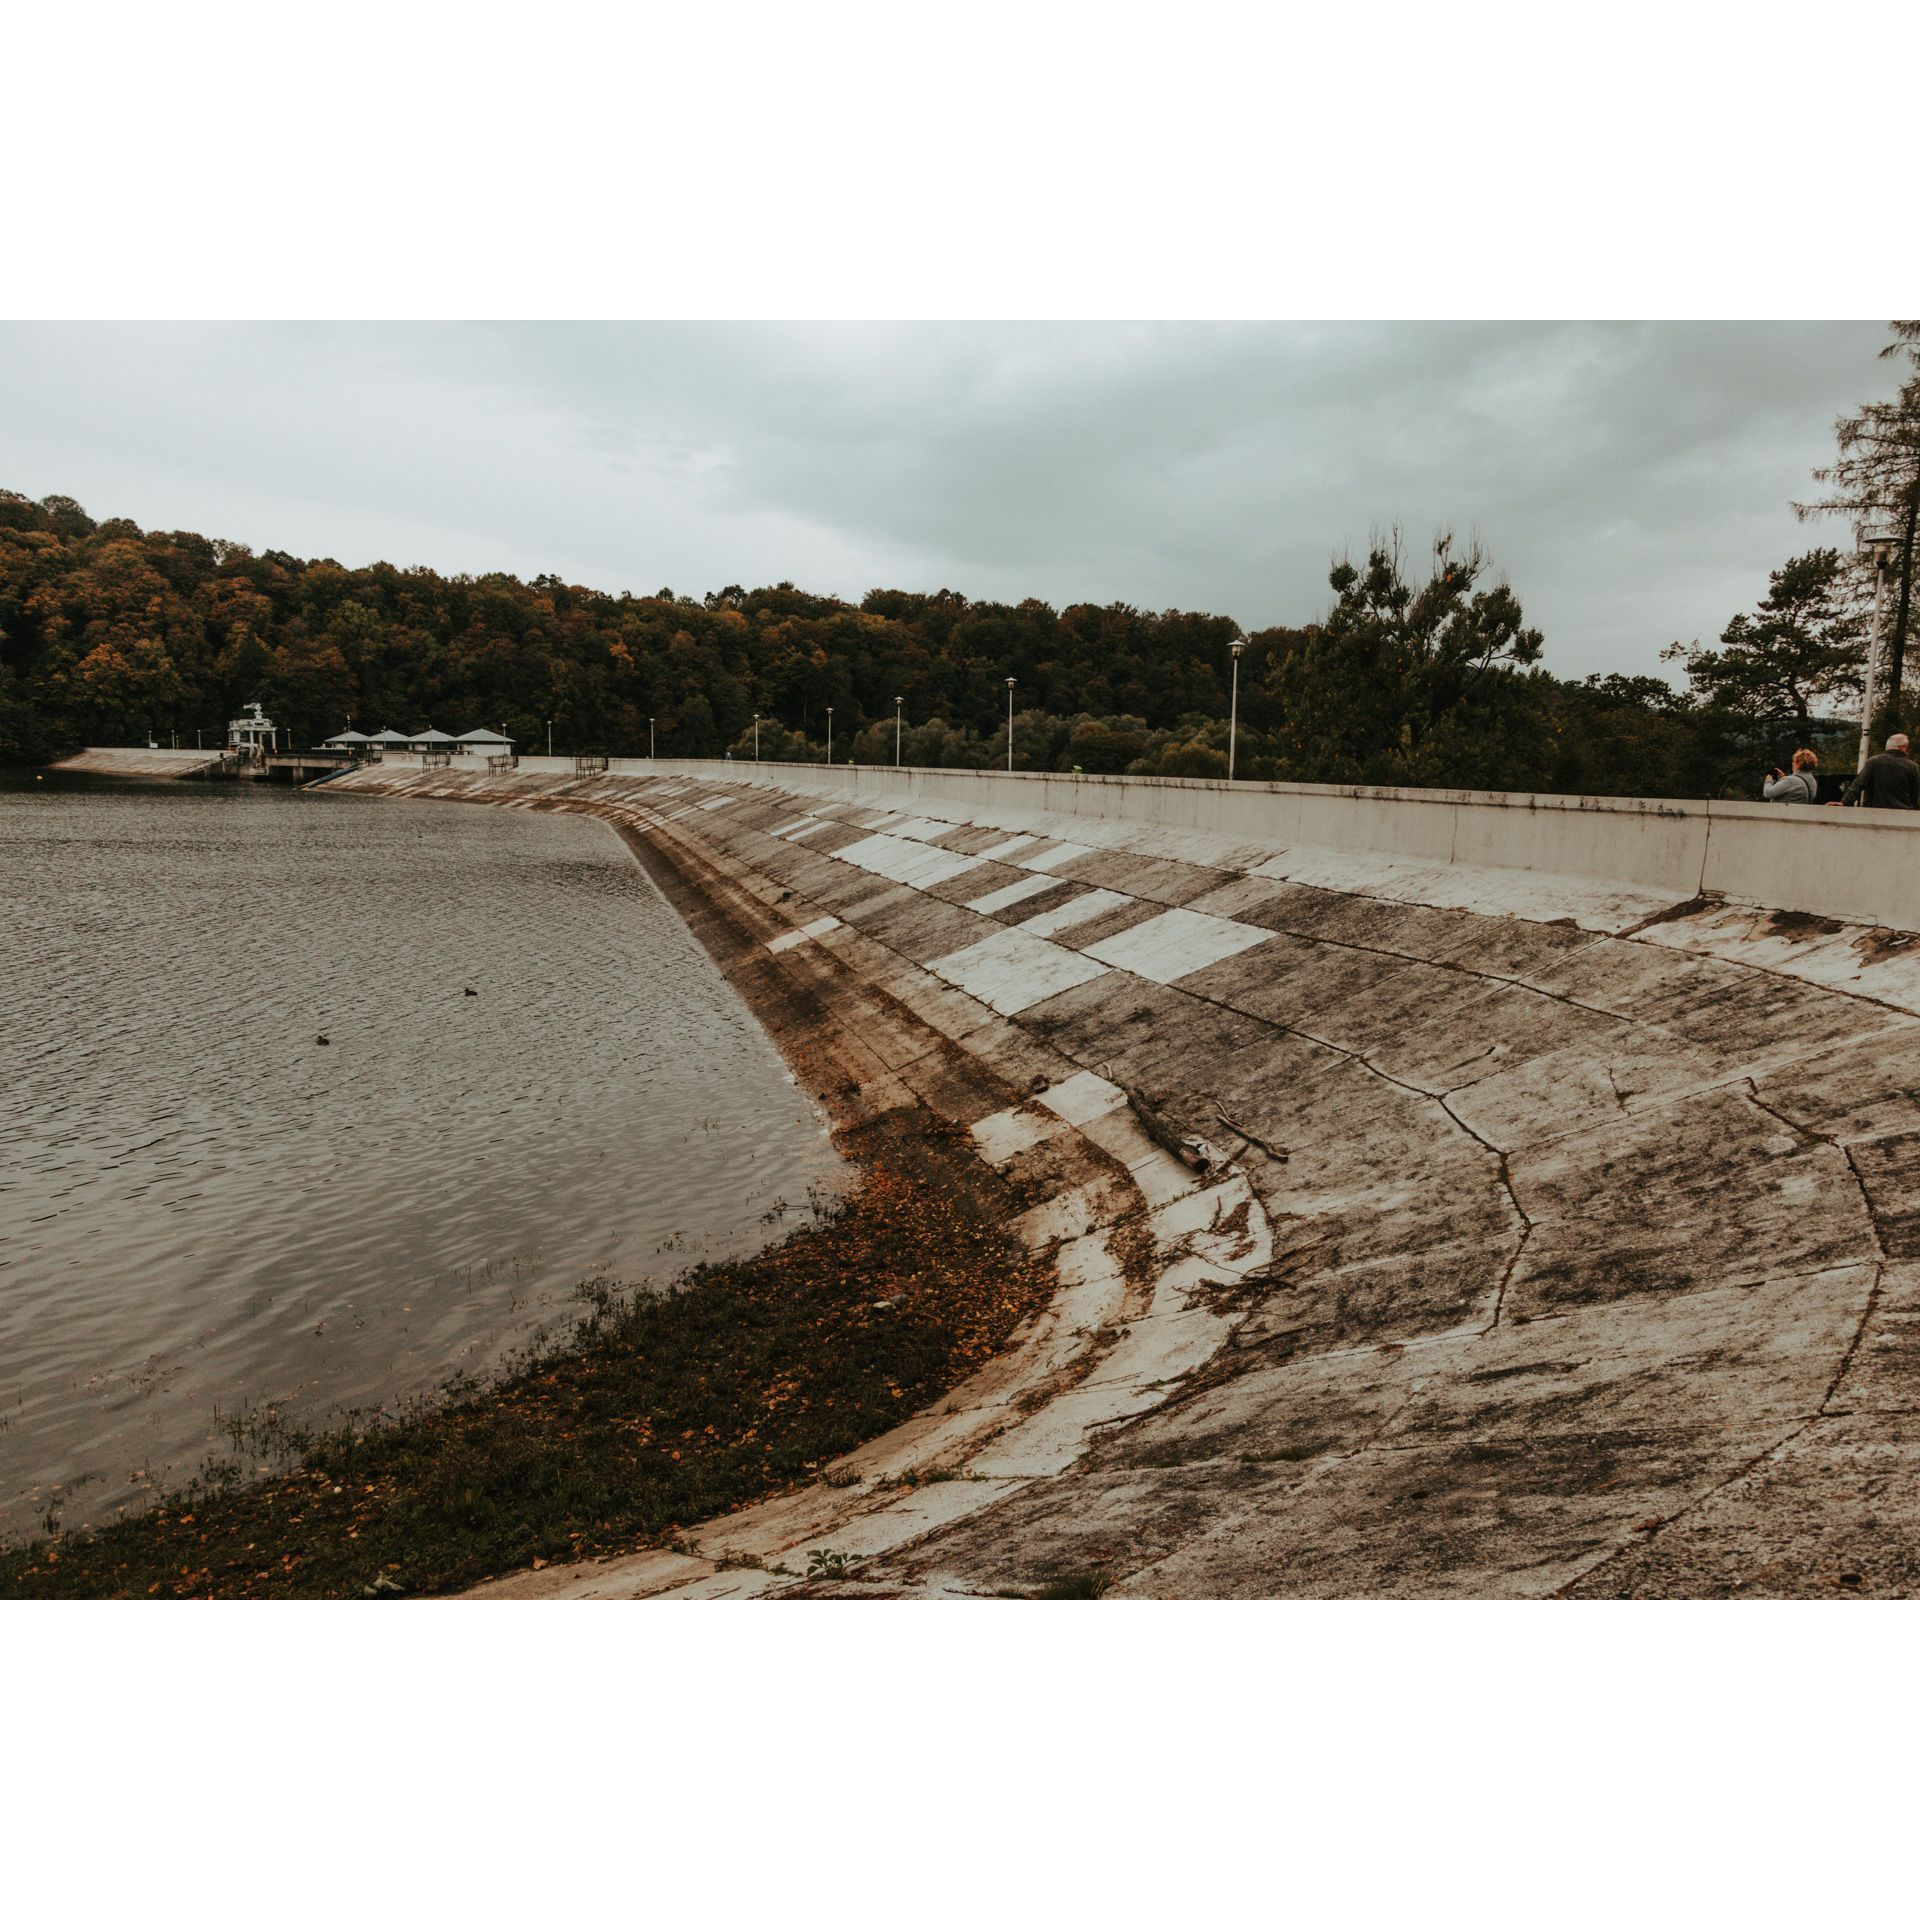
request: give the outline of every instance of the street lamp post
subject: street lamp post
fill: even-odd
[[[546,750],[548,758],[552,756],[553,748],[552,734],[553,730],[553,721],[550,717],[546,724]]]
[[[1016,680],[1014,676],[1007,676],[1006,683],[1008,691],[1007,716],[1008,743],[1007,752],[1007,772],[1013,771],[1013,697]]]
[[[754,759],[756,766],[760,759],[760,727],[761,715],[756,711],[753,716],[754,726]]]
[[[896,713],[896,770],[901,766],[901,739],[903,696],[895,695]]]
[[[825,708],[827,719],[827,737],[826,760],[829,767],[833,765],[832,744],[832,723],[834,708],[830,705]]]
[[[1229,780],[1234,780],[1237,755],[1237,695],[1240,658],[1248,642],[1242,637],[1236,637],[1230,644],[1232,659],[1232,693],[1230,715]]]
[[[1874,597],[1871,633],[1864,684],[1857,772],[1863,771],[1871,750],[1871,731],[1876,720],[1883,674],[1883,613],[1885,586],[1895,544],[1891,534],[1881,531],[1870,531],[1863,526],[1857,534],[1857,548],[1870,554],[1874,572]]]

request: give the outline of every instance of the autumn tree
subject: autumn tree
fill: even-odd
[[[1109,604],[976,601],[961,593],[876,590],[856,604],[784,582],[709,595],[604,593],[553,576],[453,575],[383,563],[354,568],[184,531],[143,531],[127,518],[95,519],[64,495],[40,503],[0,488],[0,758],[40,761],[84,745],[128,744],[170,725],[213,730],[256,697],[302,741],[340,728],[496,727],[537,748],[553,719],[557,749],[644,755],[652,718],[661,754],[751,754],[753,713],[762,714],[762,758],[820,760],[832,703],[836,757],[890,762],[895,696],[904,700],[903,761],[916,766],[1003,767],[1006,676],[1019,679],[1015,765],[1066,773],[1218,775],[1225,750],[1235,622],[1221,616]],[[1732,723],[1724,711],[1645,679],[1568,687],[1532,665],[1539,647],[1509,589],[1486,582],[1482,557],[1441,545],[1429,580],[1405,580],[1396,543],[1384,541],[1365,566],[1335,570],[1335,607],[1316,625],[1253,629],[1241,665],[1238,765],[1241,775],[1683,794],[1718,791],[1713,745]]]

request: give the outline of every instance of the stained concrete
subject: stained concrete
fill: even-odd
[[[1237,795],[1230,830],[1016,810],[997,784],[969,814],[964,781],[924,784],[894,808],[750,778],[385,775],[373,768],[330,787],[599,811],[637,836],[689,912],[768,966],[809,968],[862,1103],[921,1099],[969,1130],[970,1147],[1030,1197],[1022,1230],[1057,1260],[1055,1305],[975,1382],[855,1458],[856,1485],[816,1488],[703,1528],[691,1552],[544,1572],[516,1592],[934,1595],[1027,1591],[1066,1575],[1097,1573],[1113,1595],[1907,1594],[1920,1585],[1920,1102],[1906,1086],[1920,1015],[1920,943],[1901,931],[1697,896],[1637,883],[1295,844]],[[1200,1141],[1212,1172],[1166,1149]]]
[[[49,771],[127,778],[185,779],[200,776],[220,767],[225,759],[224,749],[116,748],[89,748],[51,763]]]

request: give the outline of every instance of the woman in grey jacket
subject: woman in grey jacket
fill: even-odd
[[[1779,768],[1773,769],[1773,777],[1763,784],[1763,799],[1774,802],[1814,804],[1818,802],[1817,755],[1811,749],[1801,748],[1792,755],[1792,771],[1783,775]]]

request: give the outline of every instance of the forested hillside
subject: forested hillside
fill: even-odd
[[[606,595],[550,577],[458,576],[381,564],[355,569],[185,532],[147,532],[124,518],[96,522],[72,499],[0,492],[0,758],[36,763],[81,746],[217,737],[243,702],[255,699],[302,744],[344,728],[498,727],[537,752],[551,720],[556,749],[644,754],[652,721],[661,754],[750,753],[756,711],[765,758],[821,759],[831,706],[835,759],[892,762],[896,695],[904,702],[903,759],[913,764],[1004,765],[1007,677],[1014,677],[1016,767],[1224,775],[1234,621],[1215,615],[1111,606],[979,603],[952,592],[873,591],[856,605],[781,585],[706,594]],[[1749,792],[1762,765],[1809,732],[1806,713],[1766,712],[1715,693],[1682,694],[1656,678],[1556,680],[1512,590],[1490,582],[1484,558],[1439,544],[1422,578],[1390,547],[1331,574],[1331,606],[1312,626],[1250,632],[1241,671],[1239,775],[1617,793]]]

